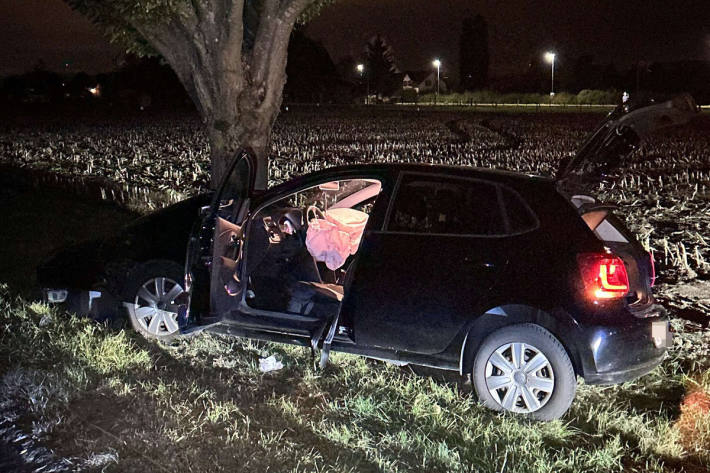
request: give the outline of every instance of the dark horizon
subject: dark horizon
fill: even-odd
[[[522,0],[499,3],[456,0],[434,3],[423,0],[390,0],[386,2],[367,0],[341,0],[324,11],[304,29],[308,36],[323,43],[335,63],[347,55],[358,58],[367,39],[377,33],[384,34],[393,47],[397,64],[403,70],[428,69],[434,57],[442,58],[442,74],[456,77],[458,72],[458,44],[461,21],[466,14],[482,14],[488,23],[492,77],[523,72],[531,62],[542,61],[543,51],[554,50],[558,55],[558,67],[570,66],[577,57],[590,53],[598,63],[613,63],[621,71],[639,61],[666,62],[689,60],[710,60],[710,6],[705,2],[684,0],[676,2],[629,0],[620,5],[611,0],[579,5],[574,9],[561,9],[558,2],[544,0],[532,5]],[[4,14],[0,18],[0,76],[28,71],[42,60],[48,69],[56,71],[98,73],[115,69],[123,51],[110,44],[88,20],[59,0],[0,0]]]

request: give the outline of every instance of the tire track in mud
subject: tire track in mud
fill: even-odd
[[[22,395],[17,393],[25,388],[22,382],[22,375],[20,371],[16,371],[5,374],[1,380],[4,395],[0,407],[0,471],[24,473],[30,472],[60,473],[75,471],[70,460],[58,457],[53,451],[42,445],[34,432],[18,427],[17,422],[28,409],[16,399]]]
[[[480,120],[476,122],[472,122],[466,119],[454,119],[446,122],[445,124],[448,129],[459,138],[459,142],[466,142],[471,141],[475,138],[472,130],[477,129],[482,131],[500,136],[506,143],[502,145],[495,145],[486,149],[490,150],[495,149],[515,150],[519,148],[521,144],[521,140],[514,134],[501,127],[494,125],[490,120],[486,119]]]

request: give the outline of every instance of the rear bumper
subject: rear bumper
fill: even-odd
[[[621,370],[613,371],[586,373],[584,377],[586,384],[595,385],[609,385],[618,384],[638,378],[648,373],[658,366],[662,362],[665,357],[665,353],[658,357],[632,366]]]
[[[668,318],[664,316],[642,319],[636,319],[630,324],[619,327],[592,327],[583,332],[582,339],[585,353],[581,357],[583,376],[587,384],[617,384],[635,379],[651,371],[663,361],[667,348],[672,347],[672,335],[669,329]]]

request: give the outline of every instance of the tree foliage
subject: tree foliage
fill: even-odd
[[[100,0],[65,0],[65,2],[88,18],[95,24],[101,27],[103,31],[110,41],[117,44],[128,52],[141,56],[158,54],[148,41],[138,32],[134,25],[139,24],[157,24],[166,23],[175,15],[187,15],[186,10],[191,2],[187,0],[162,0],[141,2],[133,0],[113,0],[109,2]]]
[[[141,55],[161,55],[174,71],[204,119],[211,147],[213,185],[219,181],[235,151],[242,146],[252,148],[259,158],[256,186],[265,188],[267,158],[271,129],[280,109],[284,84],[288,43],[294,26],[311,18],[334,0],[64,0],[72,7],[101,27],[111,41],[119,44],[129,52]]]
[[[154,0],[150,1],[132,0],[63,0],[72,7],[83,14],[102,29],[111,42],[119,45],[128,52],[141,56],[151,56],[159,54],[137,30],[134,25],[138,24],[157,25],[168,23],[175,16],[186,18],[193,14],[199,15],[203,7],[199,6],[208,0]],[[234,4],[243,3],[245,30],[250,33],[245,33],[245,43],[253,42],[256,26],[258,26],[258,15],[265,1],[239,0],[235,1],[224,1],[226,13],[232,8],[240,8]],[[316,17],[325,6],[332,4],[336,0],[314,0],[303,10],[297,20],[298,24],[304,24]]]
[[[371,91],[375,93],[384,95],[391,91],[397,70],[395,62],[393,49],[382,35],[378,34],[370,39],[366,45],[365,50],[366,66],[365,73],[369,82]]]
[[[326,49],[321,42],[315,41],[305,35],[301,29],[297,28],[293,33],[289,42],[287,72],[287,82],[285,86],[284,93],[288,100],[302,102],[331,100],[340,80],[336,67]]]

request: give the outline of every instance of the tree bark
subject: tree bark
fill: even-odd
[[[244,0],[203,0],[190,3],[192,7],[158,25],[136,22],[132,25],[170,64],[198,109],[206,126],[211,155],[211,185],[214,189],[220,184],[231,161],[240,148],[250,148],[257,157],[256,191],[264,191],[268,184],[268,160],[272,127],[280,110],[284,85],[288,43],[297,18],[314,0],[261,0],[258,9],[249,12],[259,14],[253,44],[244,45]]]
[[[275,111],[271,110],[267,113],[262,110],[242,110],[233,116],[232,120],[219,120],[208,122],[207,127],[211,158],[211,187],[216,188],[221,183],[230,164],[240,149],[248,149],[256,159],[256,174],[254,190],[258,192],[266,190],[268,183],[268,160],[272,127],[278,113],[278,106]]]

